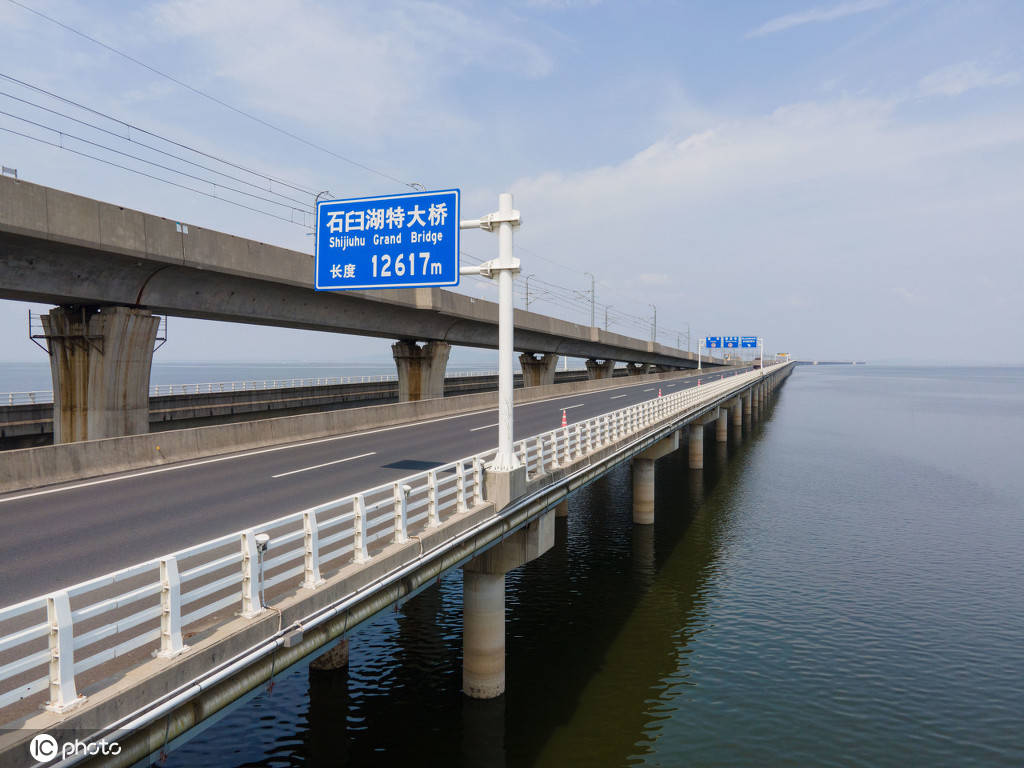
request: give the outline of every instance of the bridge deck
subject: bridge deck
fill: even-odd
[[[572,426],[519,441],[515,450],[530,472],[527,494],[501,512],[482,498],[482,462],[493,453],[493,413],[486,412],[236,455],[0,497],[0,508],[28,510],[45,497],[54,528],[74,518],[74,509],[116,508],[110,513],[82,524],[76,548],[105,547],[91,556],[105,558],[100,569],[109,573],[128,550],[134,563],[152,536],[160,537],[159,554],[174,548],[174,532],[184,528],[190,544],[206,526],[229,534],[174,554],[182,576],[181,598],[172,599],[193,650],[176,659],[148,661],[149,650],[160,643],[161,587],[161,566],[156,559],[66,590],[73,621],[74,673],[80,689],[90,685],[90,704],[67,715],[79,727],[98,728],[153,700],[154,692],[168,694],[220,668],[238,653],[239,674],[267,675],[267,670],[244,672],[272,652],[284,667],[481,551],[551,507],[566,494],[757,382],[772,370],[747,372],[691,390],[692,380],[645,382],[573,397],[574,402],[548,401],[518,406],[520,430],[540,432],[559,425],[563,408],[575,414]],[[45,600],[33,599],[0,611],[0,703],[28,716],[45,697],[46,677],[29,679],[49,662]],[[255,618],[236,617],[246,558],[238,553],[239,529],[260,523],[273,539],[266,560],[267,601],[275,610],[257,609]],[[294,496],[313,483],[318,489],[317,508],[277,518],[282,510],[304,506]],[[389,481],[362,493],[373,481],[400,479],[411,491],[401,504]],[[295,590],[302,574],[327,577],[323,587]],[[60,715],[31,716],[25,726],[38,729],[62,720]],[[20,523],[26,536],[49,527],[37,517]],[[287,479],[292,492],[274,493],[274,480]],[[460,457],[439,467],[436,474],[425,472],[449,455]],[[366,540],[369,560],[352,559]],[[465,459],[466,448],[480,444],[486,449]],[[20,679],[24,696],[8,687],[12,679]],[[95,541],[108,532],[116,547]],[[189,707],[186,720],[206,717]],[[359,496],[339,497],[345,487]]]

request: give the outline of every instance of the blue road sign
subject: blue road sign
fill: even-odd
[[[705,337],[705,348],[722,348],[722,337]]]
[[[723,347],[728,348],[738,348],[740,344],[740,337],[723,337]]]
[[[317,290],[369,289],[458,285],[459,280],[460,190],[448,190],[344,200],[319,201],[316,208],[315,285]]]
[[[740,346],[743,348],[756,348],[758,345],[758,341],[757,337],[751,337],[741,337],[740,342]]]

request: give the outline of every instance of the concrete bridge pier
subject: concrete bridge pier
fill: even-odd
[[[345,724],[349,715],[349,640],[343,637],[337,644],[311,662],[308,669],[309,697],[308,717],[311,727],[308,748],[315,764],[329,764],[347,758],[350,748],[350,739]]]
[[[742,410],[742,403],[741,398],[736,398],[729,404],[730,412],[730,416],[732,431],[734,439],[738,441],[742,438],[743,417]]]
[[[704,426],[720,419],[720,408],[715,409],[689,424],[689,469],[703,469],[704,463]]]
[[[729,409],[725,407],[721,407],[719,410],[719,416],[716,422],[716,441],[719,443],[726,443],[728,439],[728,425]]]
[[[748,391],[741,396],[743,411],[743,420],[749,424],[752,419],[752,394]]]
[[[632,459],[633,489],[633,524],[646,525],[653,524],[655,515],[655,460],[677,450],[679,446],[679,432],[677,431],[670,436],[659,441]]]
[[[557,505],[555,509],[555,513],[557,518],[564,518],[568,517],[569,511],[568,502],[568,498],[566,498]]]
[[[642,363],[627,363],[627,369],[628,375],[641,375],[649,373],[649,366]]]
[[[144,433],[149,432],[149,386],[152,360],[160,319],[147,310],[120,306],[85,307],[77,306],[60,306],[41,318],[49,352],[54,398],[53,415],[54,443],[64,443]]]
[[[401,340],[392,345],[393,356],[396,363],[398,375],[398,392],[399,402],[407,402],[444,397],[444,382],[446,366],[451,347],[447,342],[431,341],[419,346],[415,340]]]
[[[558,360],[558,355],[551,353],[545,353],[538,358],[532,353],[523,353],[519,357],[523,375],[523,387],[529,387],[554,384],[556,367]]]
[[[551,510],[463,566],[463,692],[471,698],[488,699],[500,696],[505,690],[505,574],[547,552],[554,545],[555,523],[555,511]]]
[[[587,359],[585,364],[589,380],[609,379],[613,377],[613,373],[615,365],[615,360],[606,360],[599,362],[594,359]]]

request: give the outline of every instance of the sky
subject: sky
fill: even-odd
[[[68,0],[0,0],[0,75],[0,97],[0,161],[23,179],[225,232],[311,252],[309,224],[302,213],[236,194],[260,213],[71,153],[72,148],[227,198],[209,171],[152,153],[140,140],[198,160],[193,148],[248,169],[237,174],[309,206],[313,190],[340,198],[406,192],[409,184],[463,190],[463,219],[493,211],[500,192],[511,191],[524,222],[516,234],[516,255],[523,262],[517,304],[523,306],[523,277],[531,274],[532,309],[589,324],[589,275],[594,274],[598,324],[631,335],[647,339],[655,306],[659,342],[686,345],[686,335],[762,335],[768,349],[806,358],[904,362],[1023,363],[1024,287],[1024,4],[1016,0],[810,0],[765,1],[541,0],[490,2],[179,0],[75,3]],[[170,338],[156,360],[301,361],[387,360],[390,352],[384,340],[172,318]],[[26,303],[0,302],[0,361],[38,360],[42,354],[26,337]],[[497,239],[487,232],[466,232],[462,244],[469,260],[493,258]],[[111,148],[192,172],[193,179],[109,152]],[[494,285],[469,278],[457,290],[493,299]],[[32,8],[107,45],[109,49],[25,9]],[[494,353],[458,351],[452,359],[491,360]],[[261,181],[250,169],[294,185]],[[75,101],[74,107],[28,86]]]

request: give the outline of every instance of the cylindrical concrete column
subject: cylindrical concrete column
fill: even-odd
[[[742,424],[743,420],[742,413],[742,404],[740,399],[736,399],[731,407],[731,411],[730,415],[732,431],[735,439],[740,439],[742,435]]]
[[[589,380],[599,380],[614,377],[615,360],[606,360],[600,363],[596,360],[592,359],[587,359],[585,365]]]
[[[742,396],[743,410],[743,415],[745,420],[749,421],[752,414],[752,397],[750,391],[748,391]]]
[[[703,440],[704,430],[701,424],[694,422],[689,425],[689,465],[690,469],[703,469]]]
[[[654,523],[655,507],[655,460],[637,457],[632,460],[633,476],[633,523],[645,525]]]
[[[559,356],[552,353],[542,354],[539,359],[532,353],[524,353],[519,356],[523,377],[523,387],[529,387],[554,384],[555,371]]]
[[[467,696],[480,699],[490,699],[501,695],[505,689],[505,574],[494,574],[463,570],[463,691]]]
[[[557,518],[563,518],[568,517],[569,511],[568,502],[567,498],[559,503],[556,507],[555,513]]]
[[[719,410],[719,416],[716,423],[716,441],[720,443],[727,442],[728,438],[728,409],[721,407]]]
[[[399,402],[406,402],[443,397],[446,366],[451,346],[445,341],[430,341],[420,347],[415,340],[403,340],[392,345],[393,356],[397,366]]]
[[[149,432],[149,388],[151,365],[160,319],[146,310],[123,307],[105,306],[83,308],[57,307],[41,318],[49,350],[54,399],[53,414],[54,443],[63,443],[145,433]]]
[[[349,665],[349,638],[343,637],[332,647],[311,662],[309,667],[310,671],[343,670],[347,670]]]

